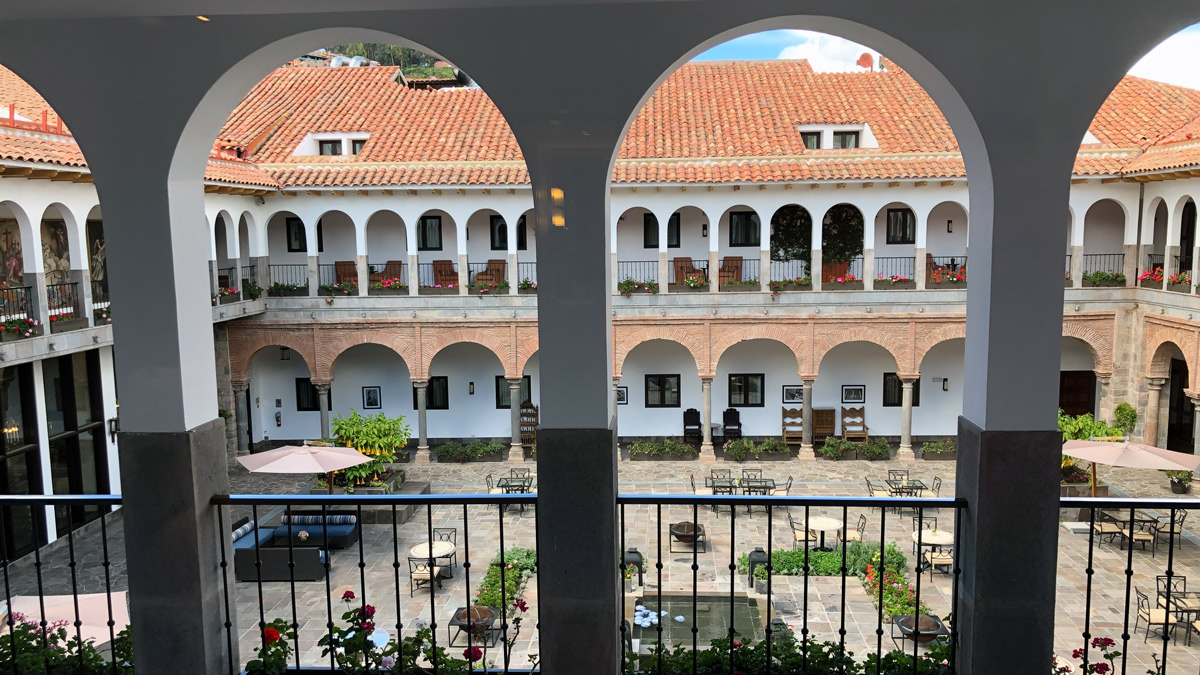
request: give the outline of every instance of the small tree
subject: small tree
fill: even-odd
[[[863,254],[864,228],[863,214],[856,207],[846,204],[840,204],[831,208],[826,214],[823,220],[822,245],[822,260],[832,262],[847,262]]]
[[[1134,407],[1125,401],[1117,405],[1114,410],[1114,420],[1112,425],[1123,430],[1125,435],[1130,435],[1134,430],[1138,421],[1138,416]]]
[[[771,259],[777,261],[803,260],[807,266],[811,263],[812,220],[808,211],[799,205],[787,205],[777,210],[771,220]]]

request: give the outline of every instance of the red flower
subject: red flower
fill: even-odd
[[[1108,664],[1102,663],[1098,663],[1093,666],[1093,672],[1098,674],[1103,675],[1109,672],[1110,668]]]
[[[356,596],[353,591],[348,590],[343,593],[342,600],[348,602],[354,600]]]
[[[739,648],[743,646],[743,642],[738,640],[736,640],[732,642],[732,646],[735,648]]]
[[[360,613],[364,618],[369,619],[373,617],[376,611],[374,607],[368,604],[361,608]]]
[[[483,655],[482,650],[478,647],[472,646],[465,649],[463,653],[464,658],[471,662],[479,661]]]
[[[369,621],[364,621],[361,626],[364,632],[374,632],[374,626],[373,622]]]
[[[269,627],[264,629],[263,634],[263,639],[266,644],[271,644],[279,640],[281,636],[278,630]]]

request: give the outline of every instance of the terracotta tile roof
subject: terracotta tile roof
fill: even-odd
[[[224,183],[236,185],[244,185],[273,188],[279,188],[280,184],[268,173],[261,170],[251,162],[209,156],[205,170],[205,180],[217,183]]]
[[[85,167],[86,163],[78,146],[71,136],[0,127],[0,159],[16,161],[53,164],[74,167]]]

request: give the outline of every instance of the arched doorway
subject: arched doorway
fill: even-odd
[[[1097,414],[1097,381],[1094,370],[1095,365],[1090,346],[1078,338],[1064,336],[1060,370],[1060,382],[1059,407],[1066,415]]]
[[[838,204],[827,210],[822,219],[821,254],[821,283],[849,283],[862,279],[862,258],[864,242],[864,218],[862,212],[855,206],[848,204]]]

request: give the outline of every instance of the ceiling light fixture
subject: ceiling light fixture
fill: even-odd
[[[209,22],[212,20],[208,17],[203,15],[196,15],[196,17],[195,18],[203,22]]]

